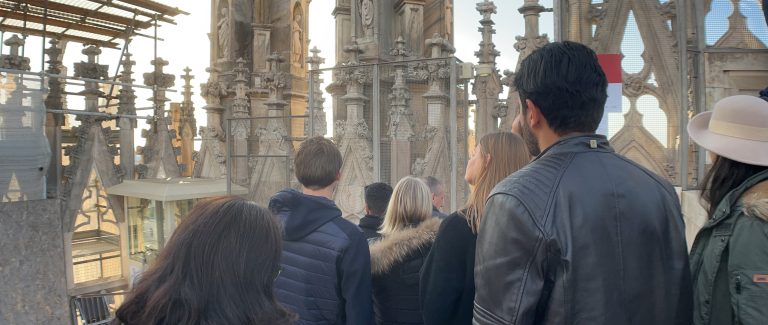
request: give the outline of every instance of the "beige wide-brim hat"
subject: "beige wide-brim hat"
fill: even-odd
[[[757,97],[742,95],[738,95],[724,98],[716,103],[712,111],[700,113],[693,117],[688,124],[687,128],[690,138],[701,146],[723,157],[743,163],[762,166],[768,166],[768,102]]]

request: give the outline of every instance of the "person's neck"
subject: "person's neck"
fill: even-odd
[[[317,189],[303,188],[302,193],[306,195],[313,196],[322,197],[326,198],[330,200],[334,200],[333,199],[334,186],[332,185],[321,189]]]
[[[539,142],[539,149],[543,152],[553,145],[559,141],[564,138],[581,135],[588,134],[583,132],[571,132],[560,134],[553,132],[547,132],[542,134],[541,134],[538,140]]]

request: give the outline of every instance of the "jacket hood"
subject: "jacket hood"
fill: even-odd
[[[365,215],[364,217],[360,219],[358,226],[361,228],[369,229],[377,231],[383,222],[383,217],[371,215]]]
[[[332,200],[322,197],[306,195],[294,189],[286,189],[275,194],[271,199],[269,203],[269,208],[272,213],[280,217],[283,224],[284,234],[284,240],[293,241],[301,239],[307,236],[318,228],[336,218],[341,217],[342,213]]]
[[[768,221],[768,181],[764,181],[749,189],[742,197],[744,209],[746,215]]]
[[[434,242],[440,224],[442,220],[434,217],[420,223],[418,226],[402,230],[392,234],[387,234],[381,239],[370,245],[371,265],[371,270],[372,274],[383,274],[390,270],[393,266],[402,261],[411,253]]]

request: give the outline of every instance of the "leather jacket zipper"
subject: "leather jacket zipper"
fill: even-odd
[[[735,279],[735,290],[736,294],[741,294],[742,286],[741,280],[741,276],[739,275],[737,275]]]

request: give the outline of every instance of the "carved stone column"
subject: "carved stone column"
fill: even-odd
[[[427,151],[424,158],[418,158],[413,167],[413,174],[420,176],[432,176],[440,180],[445,184],[450,184],[450,171],[449,132],[447,128],[449,104],[450,97],[447,91],[447,84],[450,78],[450,63],[445,59],[454,49],[447,40],[439,36],[435,35],[424,43],[431,49],[432,59],[420,65],[417,70],[422,79],[428,79],[430,87],[429,91],[423,95],[427,103],[428,117],[428,123],[424,131],[423,137],[428,143]],[[446,197],[452,198],[450,191],[446,190]]]
[[[180,138],[181,146],[180,164],[183,166],[182,176],[192,176],[194,163],[193,159],[194,151],[194,139],[197,128],[194,113],[195,108],[192,99],[192,94],[193,96],[191,81],[195,76],[190,75],[191,69],[187,66],[184,70],[185,74],[180,77],[184,80],[183,93],[183,101],[180,106],[181,110],[178,133],[178,137]]]
[[[59,197],[59,183],[61,175],[62,156],[61,153],[61,138],[62,132],[61,128],[64,124],[65,119],[63,114],[53,113],[46,113],[46,134],[48,141],[51,154],[46,183],[46,192],[48,198],[55,198]],[[50,110],[55,109],[64,109],[64,95],[63,97],[64,83],[59,77],[49,77],[48,82],[48,86],[49,90],[45,102],[46,109]],[[64,51],[60,42],[57,39],[53,38],[49,41],[50,47],[45,50],[45,54],[49,57],[47,73],[58,75],[62,73],[61,69],[63,56]]]
[[[308,104],[312,109],[306,111],[309,118],[305,119],[304,132],[308,137],[317,136],[324,136],[327,132],[327,126],[326,115],[323,105],[325,101],[324,95],[321,88],[321,85],[324,80],[320,77],[321,72],[318,70],[321,64],[325,63],[325,59],[318,55],[321,51],[315,47],[309,51],[313,54],[307,61],[310,65],[312,71],[310,76],[313,80],[313,89],[309,90],[313,92],[313,100]],[[310,127],[309,122],[311,118],[313,121],[314,132],[310,132]]]
[[[178,148],[173,148],[171,140],[176,137],[170,133],[168,125],[169,123],[165,113],[165,103],[170,100],[165,96],[165,89],[174,86],[175,82],[175,76],[171,74],[167,74],[163,72],[163,67],[169,63],[161,58],[150,61],[155,68],[153,72],[144,74],[144,84],[148,86],[155,87],[154,96],[150,99],[154,104],[154,118],[150,124],[150,129],[146,132],[141,132],[146,139],[146,146],[140,149],[140,153],[143,157],[143,164],[138,172],[142,178],[155,178],[180,177],[180,169],[176,157],[180,153]]]
[[[549,43],[547,34],[539,35],[539,21],[540,13],[546,10],[537,0],[526,0],[523,5],[518,11],[524,15],[525,23],[525,32],[523,36],[516,36],[516,42],[513,46],[519,53],[515,71],[519,69],[521,62],[534,51]],[[504,70],[505,77],[502,79],[501,83],[509,88],[508,92],[506,106],[499,106],[498,112],[501,118],[503,118],[501,128],[506,131],[511,130],[512,123],[521,109],[519,94],[514,86],[514,79],[515,75],[512,71]],[[583,1],[579,1],[573,5],[582,6]],[[585,8],[589,7],[588,2]],[[572,28],[570,32],[575,32]],[[589,34],[592,31],[588,30]]]
[[[354,42],[352,45],[345,47],[345,52],[350,54],[350,61],[336,72],[336,80],[346,86],[346,94],[341,97],[346,107],[346,121],[336,121],[336,137],[344,162],[341,173],[341,178],[338,188],[335,193],[335,201],[342,211],[345,218],[355,220],[364,215],[364,202],[362,194],[365,186],[373,182],[373,173],[371,139],[364,115],[365,104],[370,99],[363,94],[363,86],[373,80],[370,68],[359,66],[359,55],[362,49]]]
[[[395,184],[402,178],[410,174],[411,150],[411,142],[414,137],[413,114],[410,105],[411,94],[406,84],[406,80],[408,71],[408,64],[403,62],[407,57],[411,56],[411,51],[405,47],[406,42],[402,37],[398,37],[394,47],[389,54],[398,59],[394,66],[394,83],[392,87],[392,92],[389,96],[390,105],[388,133],[391,141],[391,183]]]
[[[291,160],[292,147],[288,139],[285,117],[285,113],[288,103],[283,100],[288,74],[279,70],[279,66],[284,60],[279,54],[275,53],[268,58],[270,68],[269,72],[262,75],[262,86],[269,89],[270,95],[266,103],[269,117],[265,127],[259,128],[256,132],[259,142],[259,149],[258,154],[253,160],[252,164],[251,187],[250,192],[254,201],[261,204],[267,204],[271,195],[289,186],[292,175],[290,167],[292,165]]]
[[[234,70],[235,77],[231,92],[234,93],[234,101],[232,107],[232,117],[235,118],[230,124],[230,128],[226,131],[231,134],[232,143],[231,148],[233,149],[232,154],[235,156],[244,156],[237,158],[233,158],[232,165],[232,181],[239,184],[246,184],[248,175],[248,159],[245,157],[248,153],[248,139],[251,133],[251,121],[247,119],[250,115],[250,103],[247,95],[250,90],[248,86],[249,82],[247,78],[250,72],[244,59],[240,58],[236,62],[236,66]]]
[[[207,119],[207,126],[200,127],[199,134],[202,139],[201,148],[200,152],[196,155],[193,176],[200,178],[220,178],[227,174],[226,167],[226,154],[225,133],[222,126],[222,113],[224,108],[221,104],[221,97],[226,96],[226,87],[218,78],[219,69],[213,68],[207,68],[206,71],[209,72],[209,78],[206,83],[201,84],[201,96],[205,98],[207,104],[202,108],[206,111]]]
[[[476,95],[477,101],[475,118],[476,128],[476,137],[479,139],[484,135],[498,130],[498,97],[502,90],[500,79],[496,66],[496,57],[501,54],[496,49],[491,36],[495,34],[494,23],[490,16],[496,13],[497,8],[493,1],[486,0],[483,2],[478,3],[476,9],[484,17],[480,20],[481,26],[482,40],[480,44],[480,50],[474,53],[478,59],[477,74],[472,91]]]
[[[137,126],[137,119],[123,118],[118,119],[118,126],[120,129],[120,164],[127,179],[131,180],[135,178],[135,156],[134,131]],[[133,72],[131,68],[135,65],[135,61],[131,60],[131,54],[126,52],[122,62],[123,70],[119,81],[125,84],[119,90],[119,95],[118,114],[136,115],[135,104],[136,95],[131,84],[135,81],[132,76]]]

